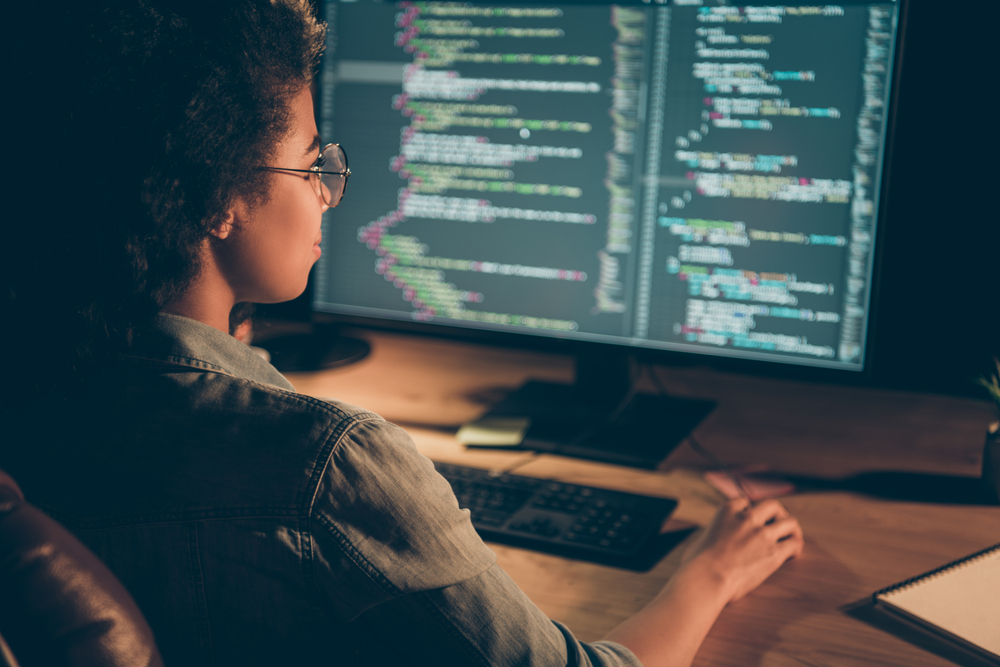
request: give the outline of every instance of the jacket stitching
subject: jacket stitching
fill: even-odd
[[[316,578],[312,535],[313,513],[323,476],[330,465],[330,461],[334,452],[353,427],[360,423],[371,421],[374,415],[370,418],[364,419],[355,418],[348,420],[341,420],[329,434],[320,451],[317,461],[323,463],[315,465],[306,489],[311,489],[310,497],[305,514],[300,527],[304,528],[305,532],[308,537],[304,539],[301,532],[299,537],[302,556],[303,577],[307,586],[322,608],[327,607],[327,601],[320,591]]]
[[[199,536],[200,523],[193,523],[190,530],[191,540],[190,545],[191,551],[192,567],[195,577],[195,593],[202,620],[204,632],[211,664],[217,664],[214,648],[205,584],[204,570],[201,560]]]
[[[403,592],[394,584],[360,552],[332,522],[322,515],[316,515],[315,519],[325,527],[338,543],[344,553],[359,569],[384,590],[394,596],[399,596]]]
[[[122,355],[123,359],[143,365],[184,369],[208,370],[233,377],[238,377],[222,367],[196,358],[176,355],[167,355],[162,358],[154,358],[132,355]]]
[[[311,406],[323,412],[343,420],[372,419],[376,420],[381,419],[380,415],[363,410],[353,414],[348,413],[327,401],[304,395],[297,392],[254,380],[237,376],[219,367],[207,367],[196,370],[217,373],[244,382],[261,389],[268,393],[292,402]],[[175,369],[179,371],[190,370],[190,366],[160,359],[151,359],[140,357],[126,357],[132,361],[140,362],[139,365],[146,365],[155,366],[161,369],[168,368]],[[205,362],[199,362],[211,366]]]
[[[307,489],[311,489],[310,498],[306,510],[308,516],[312,517],[322,478],[330,464],[333,454],[346,437],[350,430],[363,423],[374,421],[381,421],[380,417],[371,413],[364,413],[346,418],[338,422],[327,438],[317,457],[317,464],[311,473]]]

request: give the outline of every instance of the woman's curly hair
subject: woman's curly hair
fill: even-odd
[[[127,347],[133,335],[197,276],[199,247],[238,195],[253,206],[267,199],[267,173],[257,168],[268,164],[277,143],[289,129],[288,99],[311,81],[326,35],[306,0],[111,0],[67,3],[52,16],[26,16],[18,21],[12,89],[25,92],[13,140],[18,170],[8,196],[28,203],[27,214],[8,226],[3,263],[3,325],[14,349],[48,361],[52,370],[78,371],[102,363]]]

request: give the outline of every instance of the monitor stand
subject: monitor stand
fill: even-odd
[[[630,393],[637,379],[637,365],[633,355],[625,351],[602,352],[598,355],[583,353],[575,355],[576,379],[573,385],[530,380],[488,411],[486,417],[528,417],[530,424],[520,448],[650,469],[654,469],[715,407],[715,401],[656,395]]]
[[[336,328],[314,325],[314,330],[308,333],[304,332],[290,333],[266,338],[254,344],[268,351],[271,363],[279,372],[307,372],[341,367],[360,361],[370,353],[370,345],[363,340],[342,336]]]

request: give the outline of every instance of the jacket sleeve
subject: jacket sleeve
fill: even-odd
[[[374,640],[366,644],[364,664],[448,666],[543,667],[641,666],[637,659],[623,646],[609,642],[584,643],[577,640],[568,628],[547,618],[521,591],[499,566],[495,565],[481,575],[446,588],[420,592],[394,598],[372,609],[356,621]]]
[[[548,619],[495,562],[495,556],[472,529],[468,510],[460,510],[449,485],[416,449],[405,431],[378,418],[356,422],[339,436],[316,494],[312,516],[311,549],[314,581],[331,611],[343,620],[350,621],[368,639],[358,643],[368,655],[363,664],[409,664],[505,666],[600,665],[640,665],[637,659],[624,647],[609,642],[581,643],[565,627]]]

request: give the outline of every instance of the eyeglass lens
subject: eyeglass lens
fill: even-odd
[[[321,177],[321,193],[328,206],[332,208],[339,204],[346,190],[346,184],[349,177],[345,174],[340,175],[324,173]],[[325,172],[344,172],[348,171],[347,155],[338,144],[330,144],[324,148],[322,155],[324,159],[321,170]]]

